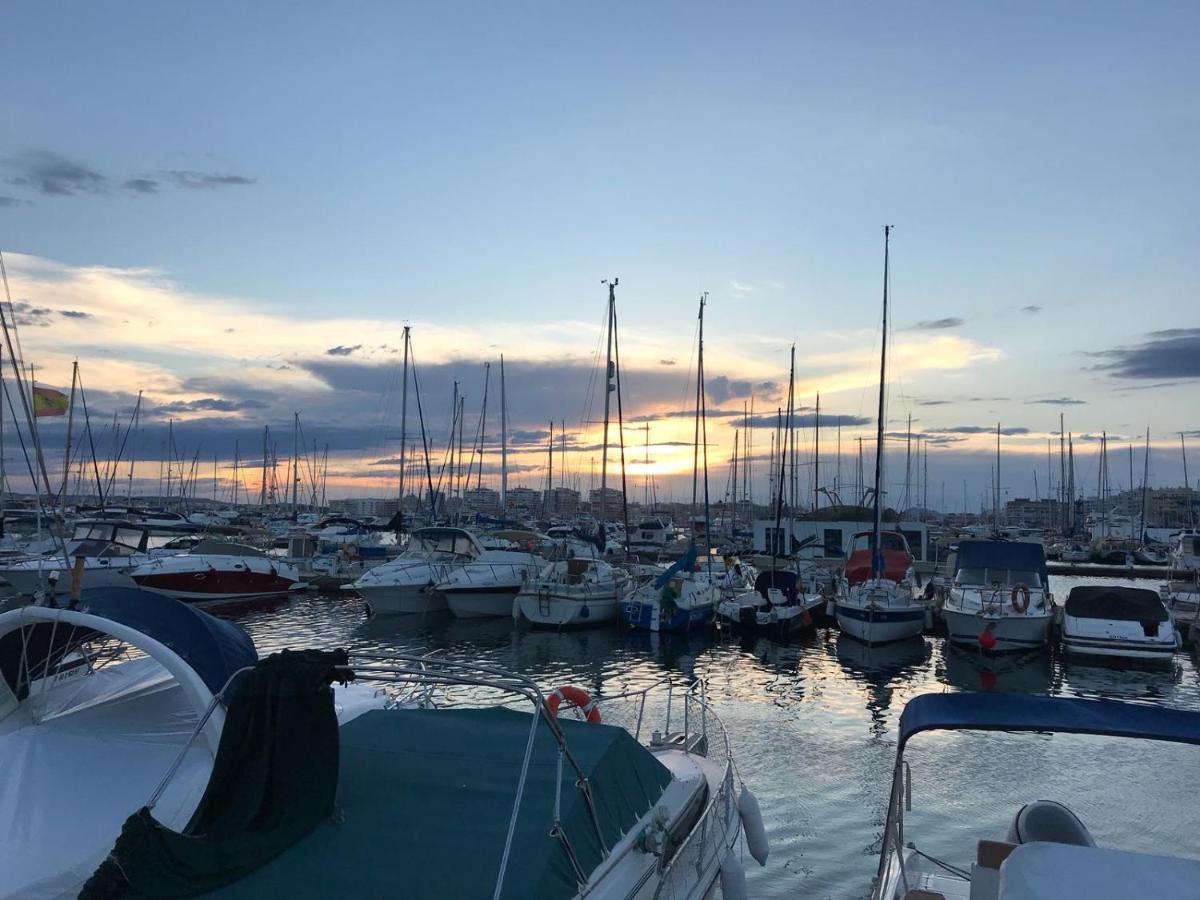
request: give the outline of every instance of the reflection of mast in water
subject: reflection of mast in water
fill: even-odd
[[[838,635],[835,652],[838,662],[851,679],[864,687],[866,692],[866,706],[872,722],[871,729],[873,735],[878,738],[885,736],[888,730],[888,712],[892,707],[895,690],[913,683],[913,670],[929,661],[931,654],[930,646],[923,637],[917,636],[903,640],[879,645],[868,645],[843,634]]]
[[[936,671],[937,678],[964,691],[988,691],[1043,694],[1052,692],[1055,683],[1049,654],[1042,650],[996,656],[984,656],[981,652],[956,646],[947,641],[942,644],[941,660]]]

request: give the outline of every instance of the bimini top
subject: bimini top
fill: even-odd
[[[218,892],[224,900],[270,896],[311,896],[316,885],[323,896],[405,897],[410,900],[493,897],[531,724],[530,714],[503,708],[369,711],[340,729],[339,823],[325,822],[263,867]],[[501,896],[510,900],[569,900],[579,889],[563,840],[551,834],[557,785],[561,784],[560,824],[584,874],[590,875],[603,858],[603,849],[570,765],[559,767],[558,746],[543,723],[539,723]],[[589,779],[601,831],[609,848],[658,801],[670,779],[669,771],[623,728],[560,719],[570,751]]]
[[[1030,542],[1004,541],[964,540],[959,543],[956,560],[956,569],[985,569],[1036,572],[1039,576],[1043,585],[1048,583],[1044,548],[1039,544]]]
[[[1065,614],[1071,617],[1119,621],[1164,622],[1169,621],[1169,615],[1163,601],[1156,592],[1142,588],[1099,586],[1079,586],[1071,590],[1065,605]]]
[[[16,696],[22,697],[29,686],[21,684],[21,672],[35,671],[49,657],[52,665],[98,632],[118,637],[158,658],[152,647],[138,645],[139,635],[165,648],[194,671],[214,695],[238,669],[257,663],[257,654],[251,638],[240,626],[217,618],[184,603],[148,591],[130,588],[99,588],[83,591],[76,609],[30,606],[0,614],[0,672]],[[35,645],[40,645],[40,659],[34,659]]]
[[[1011,694],[962,693],[958,694],[923,694],[907,703],[900,719],[899,753],[913,734],[928,730],[975,730],[1021,732],[1036,731],[1090,734],[1200,744],[1200,713],[1107,700],[1092,700]]]

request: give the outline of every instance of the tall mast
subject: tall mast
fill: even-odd
[[[501,466],[500,497],[501,519],[506,518],[507,502],[507,410],[505,381],[504,358],[502,353],[500,359],[500,390],[501,422]]]
[[[815,420],[814,441],[814,488],[813,507],[814,511],[819,509],[820,483],[820,395],[818,391],[816,398]]]
[[[59,503],[60,507],[65,507],[69,476],[74,410],[74,401],[78,379],[78,360],[72,362],[72,380],[70,393],[66,439],[65,445],[62,495]]]
[[[479,469],[477,477],[477,489],[482,489],[482,479],[484,463],[484,451],[486,443],[486,420],[488,396],[490,384],[490,362],[485,362],[485,383],[481,408],[479,435]]]
[[[995,530],[998,535],[1000,531],[1000,497],[1001,493],[1000,482],[1001,475],[1000,462],[1001,449],[1000,445],[1001,437],[1001,428],[1000,423],[997,423],[996,434],[996,455],[995,478],[994,512],[995,520]]]
[[[613,324],[615,316],[615,288],[620,280],[615,277],[609,281],[603,282],[608,284],[607,348],[606,361],[604,411],[601,469],[601,490],[599,530],[602,554],[607,545],[607,534],[605,525],[607,508],[607,459],[611,395],[615,388],[613,381],[615,370],[613,359]]]
[[[1148,491],[1148,478],[1150,447],[1149,428],[1147,427],[1146,433],[1144,459],[1144,465],[1142,489],[1140,519],[1141,517],[1141,538],[1144,542],[1146,534],[1146,522]]]
[[[294,516],[298,511],[298,487],[300,479],[298,470],[299,454],[299,428],[298,411],[294,413],[294,429],[292,463],[292,483],[291,487],[292,497],[292,511]]]
[[[1060,507],[1062,514],[1062,519],[1060,526],[1065,530],[1067,522],[1066,497],[1066,483],[1067,479],[1066,464],[1065,441],[1065,421],[1064,414],[1060,412],[1060,483],[1059,487]]]
[[[548,467],[546,492],[543,504],[543,516],[548,518],[550,511],[550,504],[553,487],[554,430],[554,424],[552,420],[549,422],[548,453]]]
[[[1185,497],[1188,507],[1188,523],[1191,528],[1195,528],[1195,506],[1191,491],[1191,487],[1188,475],[1185,436],[1183,432],[1180,432],[1181,448],[1185,486]]]
[[[400,518],[400,530],[403,531],[404,484],[406,461],[407,418],[409,353],[410,347],[410,326],[403,326],[403,357],[402,380],[401,423],[399,460],[398,497],[398,507]],[[418,487],[418,496],[420,491]]]
[[[882,542],[882,502],[881,498],[884,430],[885,423],[886,371],[886,356],[888,321],[889,253],[891,226],[884,226],[885,242],[885,252],[883,286],[883,302],[881,356],[877,425],[877,443],[874,480],[873,519],[872,579],[876,580],[882,577],[883,569]]]

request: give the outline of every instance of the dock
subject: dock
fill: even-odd
[[[1104,577],[1138,579],[1146,579],[1166,581],[1169,575],[1169,568],[1165,566],[1137,565],[1130,566],[1087,563],[1075,563],[1052,560],[1046,560],[1047,573],[1051,575],[1082,577]]]

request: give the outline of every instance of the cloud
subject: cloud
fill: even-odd
[[[108,179],[99,172],[83,164],[69,159],[51,151],[39,150],[20,154],[4,160],[3,166],[13,173],[7,180],[10,184],[32,188],[45,195],[67,196],[101,193],[107,189]]]
[[[123,182],[123,187],[136,193],[145,194],[153,194],[158,192],[159,184],[156,180],[147,178],[132,178]]]
[[[163,415],[178,414],[194,412],[236,412],[253,409],[261,409],[267,406],[266,402],[252,398],[232,399],[208,397],[189,401],[176,401],[158,405],[152,410],[156,414]]]
[[[256,178],[227,173],[213,173],[190,170],[168,170],[162,173],[179,187],[190,189],[211,189],[229,186],[245,186],[255,184]]]
[[[729,280],[729,286],[732,291],[739,294],[745,294],[752,293],[755,289],[753,285],[733,280]]]
[[[1065,397],[1055,398],[1039,399],[1027,401],[1030,404],[1055,405],[1059,406],[1086,405],[1088,401]]]
[[[16,206],[20,204],[21,201],[13,197],[5,195],[0,195],[0,208]]]
[[[761,395],[774,393],[778,388],[777,384],[769,381],[755,382],[748,380],[733,380],[723,375],[706,380],[705,391],[707,398],[717,405],[721,405],[732,399],[748,398],[756,394]]]
[[[346,346],[340,345],[330,348],[325,351],[326,355],[333,356],[344,357],[349,356],[361,349],[363,345],[357,344],[358,345]]]
[[[919,399],[915,401],[918,406],[933,406],[950,405],[953,401],[942,399]]]
[[[942,428],[929,428],[925,431],[932,434],[992,434],[996,433],[996,428],[991,426],[955,426]],[[1000,434],[1008,436],[1030,434],[1030,429],[1022,427],[1001,427]]]
[[[676,359],[659,359],[659,365],[664,366],[676,366]]]
[[[14,320],[18,326],[46,327],[50,325],[50,321],[54,310],[47,307],[36,307],[22,299],[11,304]]]
[[[1149,339],[1131,347],[1121,347],[1093,354],[1111,361],[1095,366],[1095,370],[1106,372],[1116,377],[1135,379],[1200,379],[1200,328],[1175,328],[1151,332],[1145,336]]]
[[[947,317],[933,320],[923,320],[910,327],[915,330],[935,330],[955,328],[962,326],[964,323],[964,319],[957,317]]]
[[[59,314],[64,317],[72,319],[84,319],[91,318],[93,314],[78,310],[59,310]]]
[[[1036,305],[1027,305],[1020,308],[1020,311],[1027,314],[1034,315],[1042,311],[1043,307]]]

